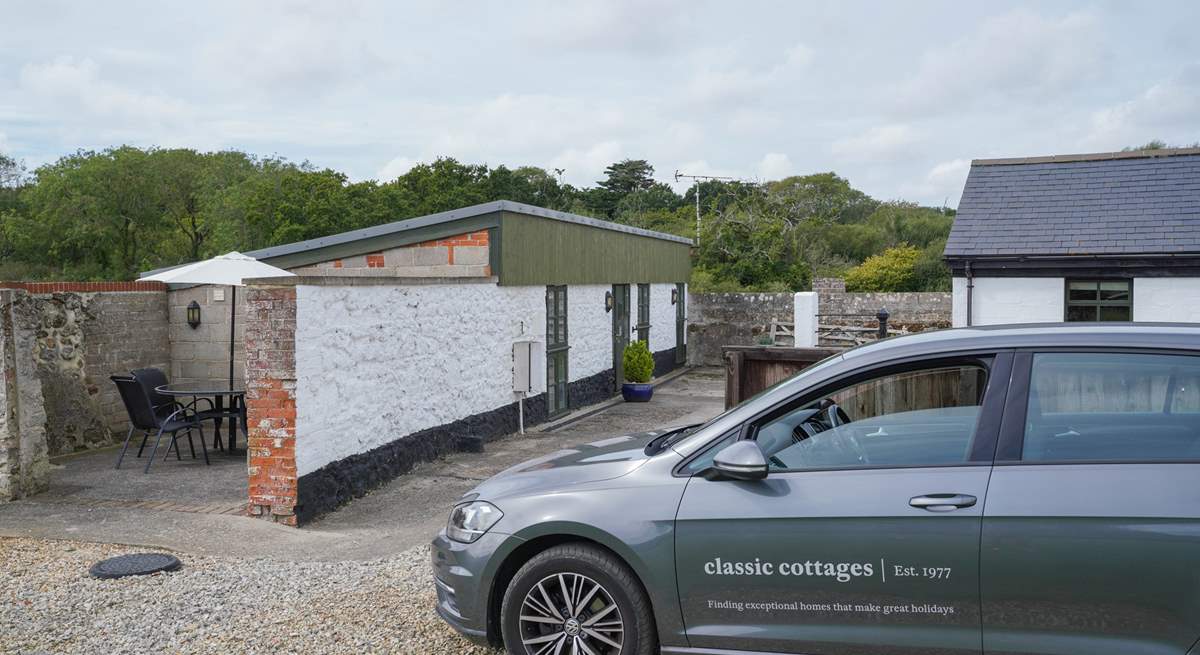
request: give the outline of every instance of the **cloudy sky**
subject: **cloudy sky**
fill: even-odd
[[[971,158],[1114,150],[1156,139],[1177,143],[1200,141],[1200,2],[706,2],[702,0],[574,3],[562,0],[547,2],[56,2],[43,0],[0,5],[0,149],[35,166],[76,150],[124,144],[243,150],[341,169],[355,179],[390,179],[416,163],[445,155],[471,162],[564,168],[566,181],[591,185],[612,160],[645,157],[668,183],[675,171],[764,179],[832,169],[875,197],[955,205]]]

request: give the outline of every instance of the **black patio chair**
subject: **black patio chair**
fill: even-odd
[[[168,456],[173,446],[178,459],[182,460],[178,443],[181,431],[186,434],[193,460],[196,456],[191,432],[194,428],[199,431],[202,448],[206,465],[210,464],[203,433],[202,422],[194,410],[181,406],[168,413],[159,413],[142,383],[132,376],[111,376],[110,378],[116,385],[128,414],[131,424],[115,468],[119,469],[127,450],[134,431],[139,429],[144,435],[136,456],[140,458],[151,432],[156,432],[155,443],[143,473],[148,473],[164,434],[170,435],[170,442],[164,457]]]

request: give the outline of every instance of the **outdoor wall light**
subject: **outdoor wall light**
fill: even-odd
[[[192,300],[186,308],[186,319],[189,326],[194,329],[200,325],[201,321],[201,308],[197,301]]]
[[[606,313],[611,312],[614,307],[615,303],[615,299],[611,291],[606,291],[605,300],[605,305]]]
[[[679,296],[677,287],[671,290],[671,299],[670,301],[672,305],[676,305],[678,301],[678,296]]]

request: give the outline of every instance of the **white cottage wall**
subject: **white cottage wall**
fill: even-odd
[[[1060,277],[975,277],[972,298],[972,325],[982,325],[1063,321],[1065,310],[1065,279]],[[965,277],[955,277],[952,282],[953,295],[952,310],[952,322],[954,327],[966,326],[967,282]]]
[[[1133,282],[1133,320],[1143,322],[1200,322],[1200,278],[1192,277],[1167,277],[1163,278],[1135,278]]]
[[[296,467],[300,477],[338,459],[365,452],[421,430],[446,424],[513,403],[511,345],[518,338],[545,342],[545,291],[543,287],[502,287],[486,283],[467,284],[383,286],[301,286],[297,287],[296,354]],[[534,376],[537,392],[544,392],[545,376]]]
[[[649,347],[652,352],[660,352],[665,350],[672,349],[676,346],[676,333],[675,326],[676,306],[671,304],[671,296],[675,284],[652,284],[650,292],[650,332]]]
[[[612,340],[612,314],[605,310],[605,294],[611,291],[611,285],[570,285],[567,290],[568,300],[568,341],[570,346],[568,367],[570,380],[578,380],[611,369],[613,363]],[[635,290],[630,296],[635,299]],[[634,306],[631,313],[637,313]]]

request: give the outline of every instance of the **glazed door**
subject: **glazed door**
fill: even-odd
[[[568,389],[568,357],[569,347],[567,307],[567,286],[549,286],[547,290],[546,300],[547,330],[547,414],[553,416],[563,413],[569,408]]]
[[[615,384],[614,391],[619,391],[624,381],[623,366],[623,353],[630,340],[630,284],[619,284],[612,287],[612,292],[614,303],[612,311],[613,365],[615,376]]]

